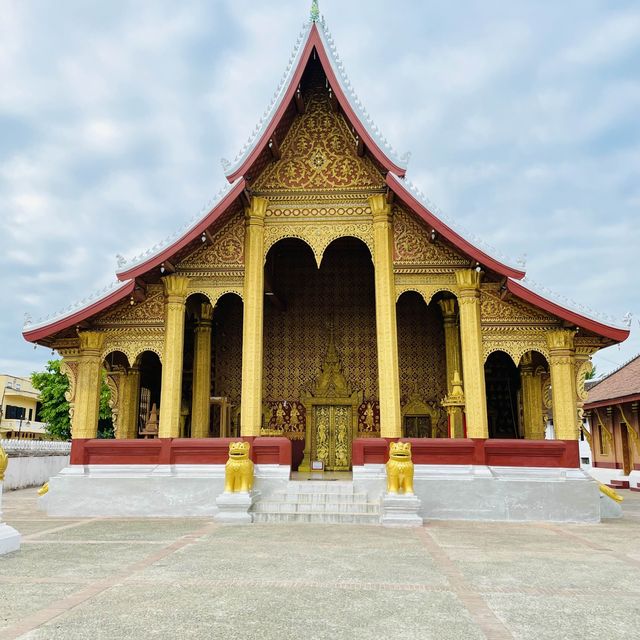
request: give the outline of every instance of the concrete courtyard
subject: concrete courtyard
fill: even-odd
[[[53,519],[36,510],[35,488],[4,494],[4,519],[23,534],[22,551],[0,558],[0,639],[26,638],[47,640],[147,638],[188,639],[421,639],[614,639],[640,638],[640,495],[624,491],[625,518],[596,525],[575,525],[432,522],[417,531],[373,527],[292,525],[254,525],[240,528],[219,526],[205,519]]]

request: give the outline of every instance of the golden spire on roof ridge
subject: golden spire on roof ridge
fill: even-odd
[[[319,4],[318,0],[312,0],[312,4],[310,12],[310,18],[312,22],[316,22],[320,20]]]

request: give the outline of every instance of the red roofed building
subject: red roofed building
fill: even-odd
[[[594,384],[588,391],[588,398],[584,407],[590,426],[590,443],[593,460],[592,475],[601,481],[614,486],[631,488],[640,490],[640,419],[639,415],[640,399],[640,354],[630,361]]]

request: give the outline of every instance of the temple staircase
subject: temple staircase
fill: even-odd
[[[286,489],[279,490],[259,501],[252,507],[253,523],[305,523],[328,524],[365,524],[376,525],[380,523],[380,504],[368,502],[367,494],[354,491],[353,483],[348,481],[289,481]]]

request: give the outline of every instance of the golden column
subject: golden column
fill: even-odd
[[[472,438],[488,438],[488,426],[481,324],[480,293],[481,272],[474,269],[465,269],[456,271],[456,275],[459,291],[460,327],[467,430],[467,437]]]
[[[523,412],[523,416],[525,435],[525,439],[538,440],[543,440],[545,437],[545,423],[543,413],[543,399],[542,378],[540,374],[536,369],[532,352],[527,352],[522,357],[520,369]]]
[[[159,427],[159,438],[172,438],[179,437],[180,431],[180,422],[183,363],[185,302],[188,286],[188,278],[174,274],[163,278],[165,297],[165,333],[164,354],[162,369]]]
[[[552,405],[554,429],[556,439],[565,440],[577,440],[579,436],[576,389],[574,336],[576,331],[568,329],[558,329],[547,332],[546,336],[549,349],[552,396]]]
[[[439,301],[439,305],[442,311],[444,328],[446,360],[447,393],[451,394],[453,390],[453,381],[456,371],[461,377],[462,373],[461,355],[459,326],[456,311],[456,300],[453,298],[447,298]]]
[[[195,330],[193,377],[191,424],[191,438],[206,438],[209,434],[211,382],[211,350],[213,307],[207,302],[201,305],[199,317]]]
[[[83,331],[78,333],[80,342],[79,351],[74,409],[72,421],[72,438],[77,439],[83,439],[96,438],[99,414],[100,395],[102,380],[102,360],[101,353],[105,337],[103,333],[91,331]]]
[[[119,424],[116,435],[117,439],[135,439],[137,436],[137,427],[140,391],[140,371],[137,367],[133,367],[121,374],[119,379],[120,389],[121,408],[119,414]]]
[[[244,253],[245,263],[244,290],[242,366],[241,405],[241,436],[259,436],[262,422],[263,337],[264,275],[264,220],[269,200],[259,197],[252,197],[250,207],[245,210],[245,249]]]
[[[370,196],[369,201],[373,216],[376,319],[381,437],[386,438],[397,438],[402,436],[402,420],[401,415],[396,312],[395,282],[393,267],[393,225],[391,208],[383,194]]]

